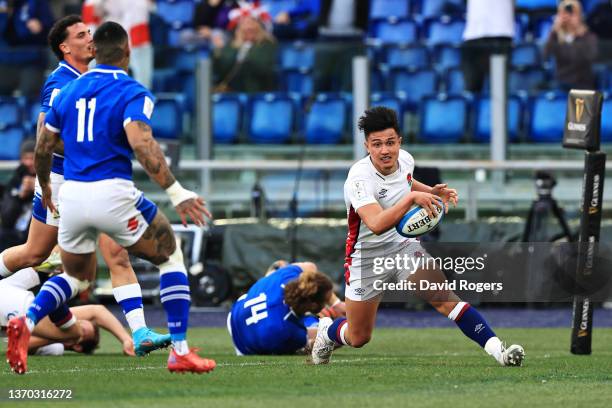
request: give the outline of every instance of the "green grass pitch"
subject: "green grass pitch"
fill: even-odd
[[[115,339],[103,336],[101,347],[94,356],[81,356],[70,353],[62,357],[30,357],[29,373],[23,376],[12,374],[6,364],[0,372],[0,406],[23,407],[38,406],[129,407],[141,408],[156,407],[266,407],[394,407],[514,407],[518,406],[549,407],[609,407],[612,400],[612,329],[595,329],[592,356],[575,356],[568,353],[570,329],[506,329],[497,331],[501,337],[524,345],[527,357],[523,367],[501,367],[456,329],[377,329],[371,343],[359,350],[345,348],[336,351],[329,366],[312,366],[305,364],[305,356],[236,357],[225,329],[190,329],[190,344],[202,347],[202,354],[216,359],[218,365],[214,372],[206,375],[170,374],[165,369],[166,351],[159,351],[143,358],[130,358],[119,355]],[[73,401],[8,401],[8,389],[67,389],[73,389]]]

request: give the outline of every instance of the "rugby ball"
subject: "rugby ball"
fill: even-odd
[[[434,230],[443,219],[445,210],[443,202],[439,201],[437,216],[432,219],[424,208],[418,205],[415,205],[404,215],[396,226],[396,231],[405,238],[415,238]]]

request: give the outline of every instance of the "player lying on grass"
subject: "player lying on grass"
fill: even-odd
[[[103,305],[88,305],[69,308],[65,306],[41,320],[34,330],[29,340],[28,354],[55,355],[62,355],[65,349],[90,354],[97,348],[99,341],[99,327],[108,331],[120,342],[124,354],[135,356],[133,341],[119,321]],[[19,271],[11,276],[0,281],[0,325],[6,327],[10,319],[15,316],[23,315],[34,300],[34,294],[31,290],[47,280],[49,276],[46,272],[39,272],[33,268],[27,268]]]
[[[328,363],[332,353],[337,344],[360,348],[369,342],[374,328],[377,311],[383,292],[381,283],[411,281],[417,283],[422,280],[437,283],[445,282],[446,277],[442,271],[435,269],[418,269],[414,271],[394,267],[374,272],[373,265],[377,257],[430,257],[417,239],[405,239],[397,233],[394,227],[409,209],[416,204],[426,209],[430,216],[437,211],[438,201],[443,200],[446,210],[449,204],[456,205],[458,197],[456,190],[448,188],[445,183],[430,187],[412,178],[414,167],[414,159],[409,153],[401,149],[402,140],[396,115],[393,110],[383,107],[376,107],[366,111],[358,123],[359,129],[365,133],[365,146],[369,155],[352,166],[344,186],[349,231],[346,244],[345,278],[346,316],[333,321],[329,318],[321,319],[317,336],[312,352],[313,364]],[[476,342],[502,365],[511,366],[521,366],[524,355],[523,348],[517,344],[506,348],[477,310],[459,299],[455,293],[449,290],[415,292],[418,296],[429,302],[437,311],[455,322],[465,335]]]
[[[269,270],[266,276],[257,281],[245,295],[241,296],[233,306],[227,320],[228,329],[238,355],[246,355],[293,354],[305,348],[309,350],[316,336],[318,321],[316,315],[322,311],[327,314],[338,315],[343,312],[341,303],[333,292],[333,285],[329,278],[317,270],[315,263],[303,262],[288,265],[284,262],[279,262],[276,269]]]
[[[41,91],[40,108],[37,126],[37,135],[40,135],[45,119],[62,88],[85,73],[94,57],[92,35],[79,16],[72,15],[59,19],[51,28],[48,38],[49,46],[59,61],[57,68],[49,75]],[[133,335],[136,354],[144,355],[158,348],[167,347],[170,343],[170,336],[156,333],[149,329],[146,324],[140,286],[125,250],[105,234],[101,234],[98,244],[103,258],[109,268],[115,300],[121,305]],[[9,248],[0,253],[0,277],[10,276],[13,272],[38,265],[50,256],[58,240],[59,212],[49,210],[42,203],[42,190],[37,180],[28,238],[25,244]],[[54,205],[58,206],[58,192],[64,181],[63,148],[60,144],[53,153],[51,172],[50,176]],[[85,286],[89,282],[80,282]]]
[[[82,283],[95,277],[96,256],[95,251],[98,236],[103,233],[134,255],[152,262],[160,270],[160,299],[165,311],[172,344],[167,365],[169,372],[210,372],[216,365],[214,360],[201,358],[187,343],[187,334],[191,296],[183,255],[168,219],[134,184],[132,178],[132,157],[136,158],[150,177],[167,192],[171,202],[184,224],[190,219],[197,225],[203,225],[205,216],[211,217],[202,198],[181,186],[170,170],[160,147],[153,137],[151,123],[155,99],[148,90],[127,75],[131,52],[127,33],[118,23],[106,22],[99,27],[94,35],[93,42],[97,66],[63,87],[45,118],[45,125],[39,136],[35,151],[35,165],[41,188],[43,205],[51,211],[56,211],[50,177],[53,151],[63,142],[65,155],[64,166],[64,183],[58,193],[58,201],[62,214],[59,225],[58,238],[65,274],[55,276],[45,283],[25,315],[11,319],[8,324],[7,362],[18,375],[27,372],[27,345],[30,334],[37,323],[76,295],[83,287]]]

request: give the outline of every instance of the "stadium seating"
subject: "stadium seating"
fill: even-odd
[[[535,66],[540,65],[540,52],[539,48],[536,44],[530,43],[524,43],[515,45],[512,52],[511,61],[511,65],[515,67],[530,66]]]
[[[152,82],[153,82],[152,89],[154,93],[167,92],[171,92],[176,90],[175,87],[177,83],[177,77],[178,73],[176,69],[172,68],[160,68],[154,70]]]
[[[546,8],[551,9],[556,9],[558,0],[516,0],[516,7],[523,9],[534,10]]]
[[[295,116],[295,106],[293,101],[288,94],[272,93],[254,95],[249,102],[249,116],[248,131],[249,141],[253,143],[262,144],[270,143],[277,144],[285,143],[289,142],[294,128]]]
[[[421,16],[426,19],[433,17],[438,17],[445,14],[461,14],[465,9],[463,0],[420,0],[418,9]]]
[[[370,92],[383,92],[386,88],[387,78],[388,74],[388,70],[378,69],[372,69],[370,73]]]
[[[345,99],[341,95],[333,94],[318,94],[306,115],[305,132],[305,141],[309,144],[339,144],[342,140],[348,118],[348,113]]]
[[[314,80],[312,75],[308,69],[288,69],[283,72],[282,76],[283,78],[284,90],[288,92],[292,92],[300,94],[302,96],[308,96],[312,95],[314,88]]]
[[[371,34],[376,41],[385,44],[400,44],[413,43],[418,40],[418,26],[416,22],[412,20],[404,19],[399,20],[395,19],[387,19],[385,20],[376,20],[372,22]]]
[[[465,21],[461,19],[451,18],[448,16],[443,16],[440,18],[435,18],[425,21],[425,40],[428,45],[433,46],[441,44],[452,44],[457,45],[462,42],[462,37],[465,26]]]
[[[437,93],[438,87],[438,77],[436,72],[431,69],[408,70],[398,69],[391,72],[391,90],[395,92],[401,91],[407,95],[407,105],[409,109],[415,111],[422,97],[426,95]]]
[[[19,160],[20,156],[20,150],[21,144],[25,138],[25,130],[20,126],[14,126],[12,127],[8,127],[0,130],[0,160]]]
[[[280,54],[280,67],[282,70],[291,69],[313,69],[315,62],[315,50],[313,46],[301,42],[297,42],[292,44],[281,47],[279,52]]]
[[[430,64],[430,58],[428,49],[426,47],[418,45],[413,45],[409,46],[391,46],[386,49],[386,59],[385,57],[386,64],[389,69],[402,68],[427,68]]]
[[[151,120],[153,133],[156,138],[169,139],[179,139],[183,133],[183,108],[184,102],[182,96],[174,94],[160,94],[156,96],[155,108]]]
[[[411,4],[414,0],[372,0],[370,7],[370,19],[385,19],[390,17],[405,18],[409,16]]]
[[[566,111],[567,97],[564,93],[547,92],[534,97],[530,104],[530,109],[531,115],[529,123],[528,139],[533,142],[540,143],[559,143],[562,139]]]
[[[474,107],[474,128],[473,141],[483,143],[489,142],[491,129],[491,106],[489,97],[480,97],[475,100]],[[508,99],[507,112],[507,124],[509,141],[514,142],[518,141],[521,130],[523,115],[523,103],[520,97],[511,95]]]
[[[604,100],[603,105],[601,119],[601,131],[600,135],[602,143],[612,143],[612,98],[606,96]]]
[[[583,7],[584,11],[585,14],[589,14],[594,8],[600,4],[609,2],[609,0],[582,0]]]
[[[237,141],[241,130],[242,124],[243,106],[241,96],[237,94],[229,94],[213,94],[212,98],[213,104],[212,120],[213,122],[213,138],[215,143],[229,144]]]
[[[469,107],[467,99],[461,96],[450,96],[446,94],[439,94],[435,96],[428,96],[424,98],[420,106],[420,126],[419,139],[424,142],[429,143],[457,143],[461,141],[467,128],[467,120],[469,111]]]
[[[444,71],[450,68],[455,68],[461,66],[461,51],[459,46],[453,45],[442,44],[434,48],[434,63],[437,69],[441,71]]]
[[[12,126],[21,125],[22,119],[22,110],[18,100],[14,98],[10,97],[2,97],[0,100],[0,130]]]
[[[263,0],[260,5],[264,6],[272,17],[277,16],[281,12],[295,8],[298,2],[297,0]]]
[[[536,42],[541,43],[545,43],[552,28],[553,24],[553,19],[549,17],[540,20],[535,23],[534,38]]]
[[[179,29],[192,24],[194,12],[194,1],[190,0],[157,0],[157,13],[164,21],[175,29]]]
[[[542,88],[546,84],[547,80],[546,71],[537,67],[529,67],[525,68],[511,70],[508,78],[509,84],[508,88],[511,93],[522,91],[532,92]]]
[[[204,59],[209,57],[209,50],[206,48],[201,48],[199,49],[195,49],[189,50],[183,49],[179,49],[172,58],[172,64],[176,71],[181,72],[192,73],[196,70],[197,64],[199,59]]]
[[[446,71],[444,75],[444,92],[451,94],[460,94],[466,91],[465,86],[464,76],[462,70],[459,68],[453,68]],[[487,92],[487,86],[485,86],[485,92]]]
[[[399,121],[400,129],[404,129],[404,121],[406,98],[406,94],[403,92],[392,93],[390,92],[385,92],[381,93],[373,93],[370,98],[371,106],[384,106],[394,110],[396,113]]]

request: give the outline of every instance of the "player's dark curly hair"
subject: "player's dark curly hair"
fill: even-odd
[[[81,347],[83,353],[90,355],[94,353],[95,349],[97,349],[99,345],[100,337],[100,333],[98,324],[93,323],[94,331],[94,338],[86,340],[80,342],[79,344]]]
[[[298,315],[302,316],[309,312],[312,313],[318,313],[323,309],[333,287],[332,283],[328,277],[322,273],[317,271],[305,271],[298,278],[286,284],[284,291],[284,299],[286,304]]]
[[[95,54],[97,63],[101,64],[114,65],[122,60],[125,56],[125,47],[128,42],[128,35],[124,28],[119,24],[115,22],[109,21],[101,25],[94,34],[93,39],[96,52]]]
[[[60,48],[60,44],[64,42],[68,35],[68,28],[73,25],[82,22],[81,16],[76,15],[69,15],[62,18],[55,22],[49,32],[48,37],[48,43],[52,50],[55,55],[60,61],[64,59],[64,55]]]
[[[393,109],[381,106],[376,106],[365,111],[363,115],[359,118],[358,125],[359,130],[364,132],[366,140],[371,133],[385,130],[390,128],[394,129],[399,136],[401,136],[399,124],[396,113]]]

